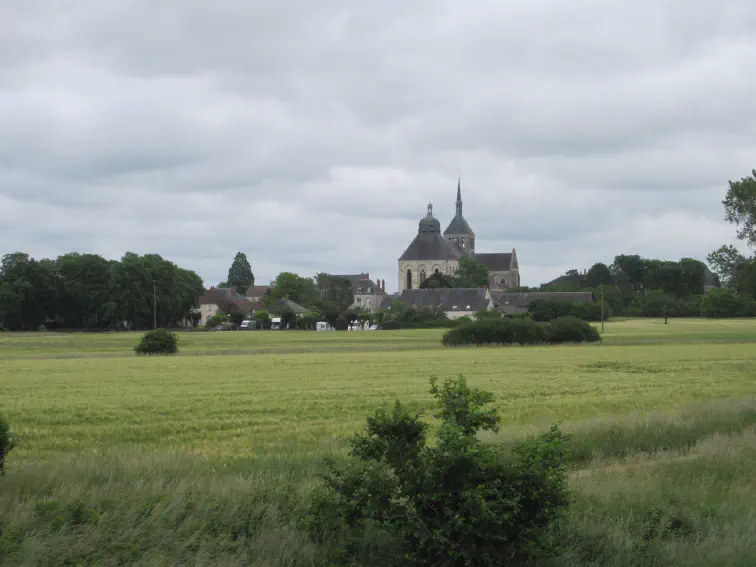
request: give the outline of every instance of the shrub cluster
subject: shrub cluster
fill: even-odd
[[[314,497],[308,528],[317,542],[326,542],[336,556],[329,557],[328,564],[393,565],[503,565],[528,560],[553,551],[550,539],[553,523],[568,504],[564,437],[555,425],[549,433],[518,445],[509,457],[495,445],[481,443],[475,435],[481,430],[498,431],[499,421],[497,409],[488,407],[493,400],[492,393],[469,388],[462,376],[439,387],[433,379],[431,392],[439,402],[441,425],[435,446],[426,445],[428,425],[397,402],[391,412],[381,410],[367,420],[366,433],[351,440],[351,459],[344,463],[329,461],[323,490]]]
[[[742,293],[737,293],[730,289],[724,288],[720,289],[715,289],[706,294],[701,301],[701,314],[705,317],[718,317],[723,318],[756,316],[756,301],[747,295]]]
[[[5,459],[8,454],[16,445],[14,437],[10,430],[7,420],[0,414],[0,475],[5,475],[4,467]]]
[[[446,332],[441,342],[446,346],[499,344],[498,345],[516,344],[525,345],[595,342],[600,340],[600,336],[597,330],[588,323],[575,317],[561,317],[548,322],[537,322],[530,319],[520,318],[485,319],[460,325]]]
[[[176,354],[178,351],[178,338],[176,334],[164,329],[157,329],[144,334],[140,342],[135,348],[135,353],[143,355],[166,354]]]
[[[570,316],[579,318],[588,321],[601,321],[601,306],[600,302],[596,302],[580,303],[561,299],[547,298],[533,300],[528,306],[528,312],[535,321],[542,322],[550,321],[557,318]],[[611,308],[605,301],[604,308],[604,319],[606,320],[611,314]]]

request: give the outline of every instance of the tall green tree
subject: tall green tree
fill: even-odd
[[[6,328],[13,330],[35,330],[47,322],[54,319],[57,306],[58,281],[54,262],[46,259],[38,261],[23,253],[18,252],[3,256],[0,266],[0,323]]]
[[[246,294],[248,288],[254,285],[254,275],[250,265],[245,254],[238,251],[229,270],[227,280],[229,287],[235,288],[238,293],[242,294]]]
[[[319,273],[316,277],[316,283],[319,296],[320,302],[329,302],[338,306],[342,312],[348,310],[354,302],[354,297],[352,283],[349,279],[338,277],[323,273]]]
[[[728,287],[737,288],[740,277],[747,260],[733,245],[723,245],[718,249],[710,253],[707,257],[707,261],[712,270],[718,277],[722,285]]]
[[[612,265],[612,271],[616,274],[623,274],[626,278],[632,289],[641,289],[644,285],[644,278],[645,264],[642,258],[638,255],[617,255]]]
[[[594,264],[588,271],[585,277],[585,282],[588,287],[596,288],[602,285],[613,285],[614,280],[611,271],[607,265],[599,262]]]
[[[296,303],[310,308],[314,303],[317,297],[315,282],[310,278],[303,277],[291,272],[282,272],[277,276],[273,282],[269,293],[266,292],[264,300],[266,305],[270,305],[276,301],[282,299],[288,299]]]
[[[484,265],[467,256],[464,256],[460,259],[457,271],[454,276],[454,287],[459,288],[474,288],[487,287],[489,283],[489,271]]]
[[[750,246],[756,245],[756,170],[752,170],[752,175],[737,181],[729,181],[729,188],[725,198],[722,202],[725,208],[725,217],[727,221],[736,225],[738,239],[747,241]]]

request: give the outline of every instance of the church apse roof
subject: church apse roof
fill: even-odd
[[[458,260],[465,254],[459,247],[448,241],[439,233],[419,233],[398,260],[402,261],[435,260]]]
[[[432,216],[432,204],[428,205],[428,214],[419,222],[418,234],[399,259],[401,261],[440,260],[438,261],[451,260],[457,260],[465,254],[463,250],[443,237],[440,231],[440,224],[436,218]]]

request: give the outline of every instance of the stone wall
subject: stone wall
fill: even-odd
[[[403,261],[399,263],[398,286],[399,293],[406,289],[418,289],[422,281],[422,275],[424,274],[425,278],[429,277],[436,271],[444,275],[453,276],[458,267],[459,262],[455,260],[433,261]],[[407,287],[407,273],[409,269],[411,276],[411,287]]]

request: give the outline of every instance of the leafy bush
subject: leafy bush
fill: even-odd
[[[422,306],[418,307],[402,302],[397,301],[391,304],[383,313],[383,328],[387,330],[417,328],[448,328],[454,326],[453,322],[448,318],[443,310],[439,307]]]
[[[739,317],[746,317],[756,315],[756,303],[753,299],[746,295],[741,293],[737,293],[730,289],[726,288],[721,288],[712,290],[701,299],[701,314],[706,317],[716,317],[720,318]]]
[[[144,355],[163,354],[176,354],[178,351],[178,338],[176,334],[163,329],[158,329],[148,332],[143,336],[140,342],[135,348],[136,353]]]
[[[426,565],[441,566],[464,565],[502,565],[546,555],[553,550],[550,538],[554,522],[568,505],[564,437],[557,427],[536,439],[518,444],[509,457],[496,446],[481,443],[475,435],[481,430],[498,431],[499,416],[496,408],[488,407],[493,400],[492,393],[469,388],[463,376],[439,386],[433,379],[431,391],[441,408],[436,417],[442,420],[435,447],[426,445],[428,426],[397,401],[392,411],[379,410],[367,420],[366,433],[353,438],[348,462],[328,461],[324,487],[314,498],[308,524],[315,541],[328,540],[337,556],[327,558],[330,564]]]
[[[446,346],[499,344],[497,345],[517,344],[521,345],[552,344],[574,342],[594,342],[600,340],[600,335],[590,324],[574,317],[562,317],[549,322],[537,322],[530,319],[520,318],[484,319],[458,326],[446,332],[441,342]]]
[[[229,314],[228,317],[233,324],[238,328],[247,317],[243,313],[239,312],[236,312]]]
[[[601,305],[599,301],[594,302],[582,303],[562,299],[550,298],[534,299],[528,306],[528,311],[534,320],[540,322],[550,321],[557,318],[570,316],[579,318],[588,321],[601,321]],[[605,301],[604,308],[604,319],[608,318],[611,314],[611,308]]]
[[[208,318],[205,324],[206,329],[211,329],[219,325],[230,322],[230,316],[224,313],[216,313],[216,314]]]
[[[582,320],[575,317],[561,317],[550,322],[549,327],[549,342],[553,344],[562,343],[572,343],[593,342],[600,341],[600,334],[594,327]]]
[[[12,433],[11,433],[9,425],[6,419],[0,414],[0,475],[4,475],[5,473],[4,467],[5,459],[8,454],[16,445],[15,439]]]

